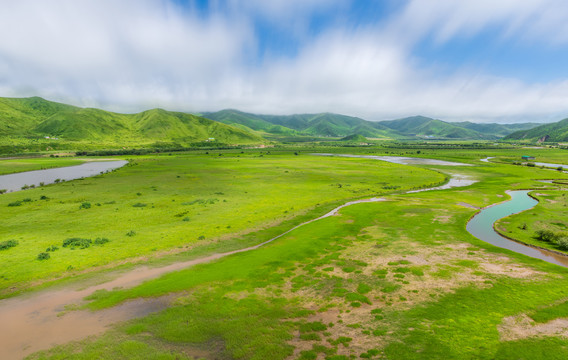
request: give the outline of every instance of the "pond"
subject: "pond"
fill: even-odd
[[[121,167],[129,163],[124,160],[115,160],[113,161],[90,161],[80,165],[65,167],[31,171],[4,175],[0,175],[0,189],[4,189],[8,192],[20,191],[25,186],[36,186],[51,184],[56,182],[56,180],[66,181],[98,175]]]

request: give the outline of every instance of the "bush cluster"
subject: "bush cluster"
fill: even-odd
[[[13,240],[9,240],[1,242],[0,243],[0,250],[6,250],[13,247],[17,246],[20,243],[16,240],[11,239]]]
[[[91,246],[91,244],[98,245],[102,245],[111,241],[107,238],[97,237],[94,241],[90,239],[84,238],[80,238],[76,237],[74,238],[69,238],[63,241],[62,246],[64,247],[68,247],[72,249],[77,248],[81,249],[85,249]],[[57,250],[57,247],[51,247],[53,248],[51,251]]]
[[[91,208],[91,203],[89,202],[83,202],[80,206],[79,208],[82,209],[87,209]]]
[[[543,229],[535,231],[535,238],[541,241],[553,243],[557,245],[561,250],[568,250],[568,234],[562,233],[556,233],[550,230],[544,230]]]
[[[50,258],[50,254],[45,252],[41,252],[43,253],[39,253],[37,257],[37,260],[48,260]]]
[[[91,239],[81,238],[69,238],[65,240],[64,240],[62,244],[63,247],[69,247],[73,249],[76,247],[80,247],[78,248],[83,249],[90,247],[92,241]]]

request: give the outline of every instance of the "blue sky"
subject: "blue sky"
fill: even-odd
[[[121,0],[1,0],[0,30],[4,34],[0,39],[0,96],[41,96],[51,100],[124,112],[133,112],[155,107],[194,112],[236,108],[248,112],[283,114],[310,112],[336,112],[376,121],[420,114],[451,121],[508,122],[538,121],[543,122],[557,121],[568,116],[568,12],[568,2],[557,0],[358,0]]]

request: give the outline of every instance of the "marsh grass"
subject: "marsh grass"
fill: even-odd
[[[5,237],[16,239],[35,239],[9,252],[12,256],[0,259],[5,266],[0,271],[0,275],[7,275],[0,283],[0,293],[7,294],[10,287],[17,283],[20,287],[28,282],[66,275],[69,263],[76,264],[75,270],[79,271],[147,254],[159,255],[180,246],[192,248],[204,242],[215,242],[218,249],[224,248],[223,242],[236,238],[258,243],[269,238],[254,238],[246,236],[298,218],[319,207],[320,216],[330,204],[334,205],[353,197],[353,193],[347,189],[328,186],[335,183],[351,183],[350,189],[359,189],[358,197],[376,195],[388,191],[367,184],[368,178],[380,178],[386,182],[398,181],[404,174],[404,187],[411,188],[435,181],[443,181],[443,174],[419,169],[408,175],[404,166],[362,159],[335,159],[310,156],[295,156],[290,153],[261,158],[246,154],[236,157],[228,152],[224,157],[209,155],[150,156],[139,157],[130,164],[137,164],[90,180],[78,190],[73,181],[26,191],[31,199],[43,196],[56,200],[24,203],[17,193],[4,194],[0,199],[0,216],[11,219],[2,230]],[[61,228],[74,237],[88,238],[93,234],[114,240],[102,249],[90,249],[88,258],[80,252],[66,255],[66,262],[54,261],[39,268],[29,261],[29,252],[41,252],[60,236]],[[20,206],[6,207],[13,202]],[[192,221],[178,221],[186,217]],[[115,224],[126,224],[126,229]],[[290,171],[282,176],[284,170]]]
[[[128,356],[141,359],[144,354],[179,354],[175,349],[218,343],[210,357],[253,359],[317,358],[336,359],[370,358],[411,359],[474,359],[558,358],[566,358],[568,341],[552,336],[508,342],[500,341],[498,326],[505,317],[526,313],[543,319],[566,315],[561,303],[568,297],[568,270],[488,245],[468,234],[464,225],[475,211],[457,204],[463,202],[482,207],[499,201],[505,189],[533,186],[535,178],[547,178],[546,170],[501,164],[484,164],[464,171],[483,181],[468,188],[409,195],[392,195],[387,202],[361,204],[342,209],[340,215],[324,219],[299,228],[272,243],[253,251],[232,255],[216,261],[166,275],[133,288],[98,292],[90,296],[89,309],[102,309],[134,298],[175,294],[177,301],[168,310],[120,325],[113,337],[108,335],[55,349],[48,353],[38,354],[34,358],[87,358],[96,354],[120,354],[124,343],[136,344]],[[227,248],[238,248],[277,233],[290,226],[278,225],[223,244]],[[483,267],[482,263],[525,270],[534,274],[525,278],[490,272]],[[443,225],[435,220],[437,213],[451,214],[453,221]],[[204,255],[216,248],[214,244],[201,244]],[[480,154],[469,154],[463,161],[478,161]],[[459,153],[444,152],[446,158],[459,158]],[[558,304],[558,309],[547,310],[551,315],[543,315],[550,304]],[[321,189],[346,189],[326,185]],[[174,201],[168,196],[168,205],[185,201]],[[180,210],[167,212],[170,219]],[[196,255],[196,251],[174,256]],[[226,161],[229,155],[214,159]],[[287,219],[289,225],[298,219]],[[224,189],[225,196],[230,196],[229,190]],[[255,193],[250,187],[247,195]]]

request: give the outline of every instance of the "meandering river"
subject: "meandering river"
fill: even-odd
[[[199,259],[177,263],[159,268],[140,267],[118,276],[112,281],[78,290],[69,288],[55,289],[20,296],[0,301],[0,347],[3,359],[19,359],[37,351],[104,332],[110,324],[142,316],[166,308],[169,304],[169,297],[132,300],[110,309],[96,312],[82,311],[72,311],[59,317],[66,305],[78,303],[86,296],[97,290],[105,289],[110,290],[117,287],[131,287],[169,272],[183,269],[198,264],[208,262],[234,254],[254,250],[265,245],[302,226],[336,214],[344,207],[366,202],[384,201],[384,198],[371,198],[347,202],[324,215],[301,224],[275,237],[255,246],[230,252],[215,254]],[[493,230],[493,223],[508,211],[517,212],[525,210],[525,203],[507,202],[483,210],[468,223],[468,229],[473,235],[491,243],[496,234]],[[403,164],[414,164],[456,166],[471,166],[466,164],[430,159],[353,155],[319,154],[329,156],[361,157]],[[468,186],[476,181],[452,171],[450,181],[442,186],[419,190],[426,191]],[[20,175],[23,182],[11,184],[11,189],[18,190],[24,185],[47,183],[46,179],[31,181],[34,172],[15,174]],[[58,175],[51,175],[52,183],[56,178],[72,180],[64,175],[71,168],[94,164],[103,164],[95,162],[72,167],[39,171],[59,170]],[[90,171],[91,176],[107,170],[122,166],[127,162],[114,162],[113,167],[100,167]],[[525,246],[513,242],[511,250],[532,256]],[[543,254],[541,258],[547,262],[556,256]],[[556,263],[568,267],[568,261],[563,262],[559,259]],[[513,191],[514,199],[524,199]],[[503,212],[502,208],[503,204],[508,204],[508,210]],[[538,249],[527,248],[537,253],[543,253]],[[75,171],[76,178],[88,176],[83,174],[79,177]],[[527,206],[532,207],[533,203],[529,202]]]
[[[529,190],[509,191],[508,192],[512,199],[483,209],[468,222],[466,228],[471,234],[479,239],[496,246],[562,266],[568,267],[568,257],[546,250],[528,246],[506,238],[497,233],[494,229],[495,222],[504,217],[533,208],[539,202],[528,195]]]

